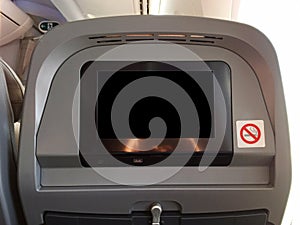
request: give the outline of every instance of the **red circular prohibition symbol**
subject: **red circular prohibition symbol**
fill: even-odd
[[[254,144],[258,142],[260,140],[261,134],[260,128],[257,125],[253,124],[246,124],[241,128],[240,132],[240,136],[243,141],[248,144]],[[252,138],[254,139],[252,140],[248,140],[244,137],[243,132],[245,132]],[[253,128],[257,131],[257,133],[256,135],[253,133],[253,129],[251,128]],[[252,129],[252,130],[251,130],[249,129]]]

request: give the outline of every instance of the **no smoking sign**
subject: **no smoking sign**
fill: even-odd
[[[238,147],[241,148],[254,148],[265,147],[265,142],[264,125],[264,121],[262,120],[249,120],[247,121],[238,121],[236,122],[237,132],[237,137]]]

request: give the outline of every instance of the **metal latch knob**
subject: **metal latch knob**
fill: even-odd
[[[159,203],[155,203],[151,208],[152,218],[152,225],[160,225],[160,219],[162,211],[162,207]]]

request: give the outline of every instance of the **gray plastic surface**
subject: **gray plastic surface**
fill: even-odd
[[[13,115],[8,93],[4,72],[0,66],[0,126],[1,124],[0,131],[0,225],[13,225],[25,223],[22,219],[22,213],[20,209],[20,201],[18,198],[16,179],[17,179],[16,166],[13,155],[13,148],[15,147],[14,140]]]
[[[161,224],[168,225],[197,225],[201,224],[218,225],[266,225],[267,221],[267,213],[262,210],[259,211],[239,212],[222,214],[218,213],[214,214],[194,215],[181,215],[177,212],[169,212],[162,214],[161,219]],[[134,213],[130,215],[125,216],[115,215],[96,215],[74,214],[52,213],[50,212],[45,214],[45,225],[58,225],[65,224],[63,225],[82,224],[99,224],[122,225],[149,225],[152,218],[148,213]]]
[[[190,167],[183,168],[171,178],[160,184],[225,184],[230,185],[261,184],[268,185],[270,182],[270,176],[269,165],[275,155],[275,151],[272,127],[268,116],[258,82],[253,72],[246,62],[236,55],[225,49],[203,46],[184,46],[190,49],[195,53],[200,54],[203,60],[225,60],[231,67],[232,75],[232,83],[233,121],[240,120],[245,120],[251,118],[258,118],[265,121],[266,138],[269,144],[264,148],[242,149],[238,149],[235,142],[235,148],[233,160],[229,167],[210,167],[203,173],[200,174],[197,167],[189,168]],[[114,185],[113,183],[95,173],[92,169],[82,168],[79,162],[79,150],[76,144],[72,128],[72,117],[67,115],[72,115],[73,96],[79,80],[79,76],[65,76],[65,74],[78,74],[79,69],[85,61],[95,60],[99,54],[115,47],[114,45],[109,47],[94,47],[83,50],[66,60],[57,71],[50,90],[42,121],[39,128],[37,143],[37,155],[39,162],[42,167],[41,184],[44,186],[55,186]],[[165,167],[141,167],[136,175],[127,178],[129,183],[134,183],[138,176],[146,178],[165,171]],[[105,170],[113,170],[120,174],[126,169],[122,168],[108,168]],[[157,56],[149,56],[149,60],[159,60]],[[145,45],[150,45],[152,49],[159,44],[145,43]],[[122,56],[118,54],[119,59],[129,57],[126,55]],[[157,55],[168,55],[162,51]],[[64,131],[63,139],[61,134],[58,130]],[[158,50],[163,48],[161,42]],[[79,176],[85,179],[75,179]],[[130,51],[132,56],[134,51]],[[235,140],[237,135],[233,135]],[[235,77],[234,74],[240,74]],[[143,44],[139,44],[139,48]],[[247,84],[246,88],[243,84]],[[49,145],[49,142],[54,144]]]
[[[42,38],[34,53],[30,68],[24,108],[23,123],[21,132],[19,160],[19,187],[25,214],[28,224],[36,225],[43,223],[43,216],[46,211],[51,211],[75,213],[128,214],[138,202],[145,202],[139,207],[146,209],[153,201],[173,201],[180,205],[182,213],[206,213],[242,211],[257,209],[265,209],[269,211],[268,221],[276,225],[280,224],[289,192],[291,175],[288,129],[281,79],[275,51],[266,37],[254,28],[233,22],[193,17],[161,16],[131,16],[125,17],[105,18],[71,23],[55,28]],[[172,178],[154,186],[123,186],[112,183],[96,174],[92,169],[80,167],[78,149],[74,144],[73,131],[59,133],[64,123],[69,123],[69,99],[79,78],[79,67],[84,62],[95,59],[97,54],[104,53],[114,46],[104,46],[87,37],[125,33],[171,33],[194,34],[223,37],[208,43],[181,43],[206,60],[219,60],[226,61],[232,69],[232,86],[234,157],[229,167],[210,168],[200,174],[196,168],[183,168]],[[257,148],[241,149],[237,148],[235,120],[261,119],[265,121],[266,148]],[[160,173],[160,168],[151,169],[142,167],[140,175],[145,177],[154,172]],[[59,109],[50,106],[58,101],[63,102]],[[153,59],[160,60],[158,53]],[[58,139],[58,134],[62,134],[64,138]],[[163,208],[168,209],[167,205],[162,204]],[[34,201],[36,208],[31,208]],[[119,44],[126,44],[124,40]]]

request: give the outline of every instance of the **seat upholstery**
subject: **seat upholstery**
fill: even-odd
[[[0,59],[0,67],[1,65],[4,72],[5,77],[9,96],[14,117],[13,117],[15,122],[19,121],[22,109],[24,93],[25,89],[19,77],[18,76],[10,66],[1,58]]]
[[[9,77],[6,73],[6,78],[8,90],[8,92],[11,102],[11,104],[14,116],[14,120],[15,122],[19,120],[21,115],[23,100],[23,96],[22,91],[16,81],[10,76]]]
[[[18,195],[16,177],[17,179],[16,168],[16,164],[13,155],[15,146],[14,133],[13,118],[13,114],[8,93],[8,90],[4,73],[3,69],[0,66],[0,225],[12,225],[25,224],[23,218],[19,199]]]

